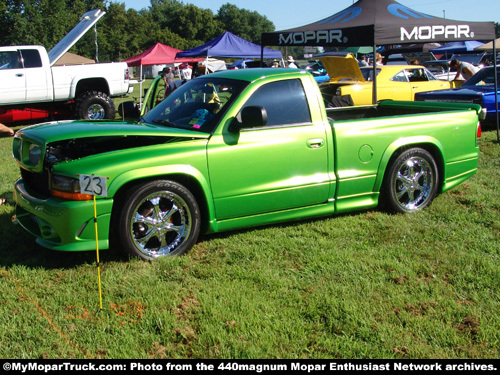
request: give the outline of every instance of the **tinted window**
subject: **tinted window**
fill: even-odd
[[[260,87],[247,102],[244,107],[251,106],[257,106],[265,108],[267,112],[268,120],[266,126],[305,123],[311,123],[311,118],[309,108],[303,87],[299,79],[287,80],[273,82]]]
[[[42,67],[42,64],[40,56],[38,50],[31,49],[27,49],[25,50],[21,50],[21,52],[25,68],[35,68]]]
[[[22,68],[22,65],[17,51],[3,51],[5,52],[0,52],[0,69],[17,69]]]

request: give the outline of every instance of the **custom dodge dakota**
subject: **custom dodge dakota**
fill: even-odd
[[[429,205],[436,195],[453,187],[474,175],[478,163],[481,107],[475,104],[435,103],[384,101],[374,105],[354,107],[326,108],[318,86],[311,74],[297,69],[263,69],[257,68],[216,73],[196,78],[179,87],[137,122],[97,122],[73,121],[35,125],[18,131],[13,141],[13,155],[20,167],[21,176],[15,184],[14,195],[17,206],[15,220],[34,236],[40,245],[56,250],[75,251],[95,249],[96,241],[100,249],[117,248],[144,259],[184,253],[195,244],[200,233],[210,233],[374,207],[381,203],[389,210],[402,213],[417,211]],[[97,182],[91,190],[87,189],[95,177]]]

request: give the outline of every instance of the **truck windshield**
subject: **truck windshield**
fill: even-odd
[[[234,100],[248,84],[248,82],[222,78],[212,77],[208,76],[192,79],[176,89],[164,100],[154,108],[144,117],[144,121],[148,123],[193,130],[207,133],[211,133],[214,129],[220,118]]]

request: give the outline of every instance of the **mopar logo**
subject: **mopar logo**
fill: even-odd
[[[415,26],[410,32],[403,27],[400,28],[401,33],[400,38],[401,41],[409,40],[431,40],[437,37],[444,36],[445,39],[450,38],[462,38],[460,37],[473,38],[474,36],[474,32],[471,32],[468,25],[436,25],[434,26]]]
[[[279,45],[296,45],[307,44],[320,45],[326,43],[331,43],[336,42],[340,44],[347,42],[347,38],[342,38],[342,30],[322,30],[318,31],[313,31],[297,32],[285,34],[279,33]]]

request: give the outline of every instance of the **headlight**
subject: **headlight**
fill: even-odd
[[[60,175],[53,175],[51,181],[51,192],[53,196],[69,200],[88,200],[92,199],[92,195],[84,194],[80,193],[80,186],[79,179]]]

